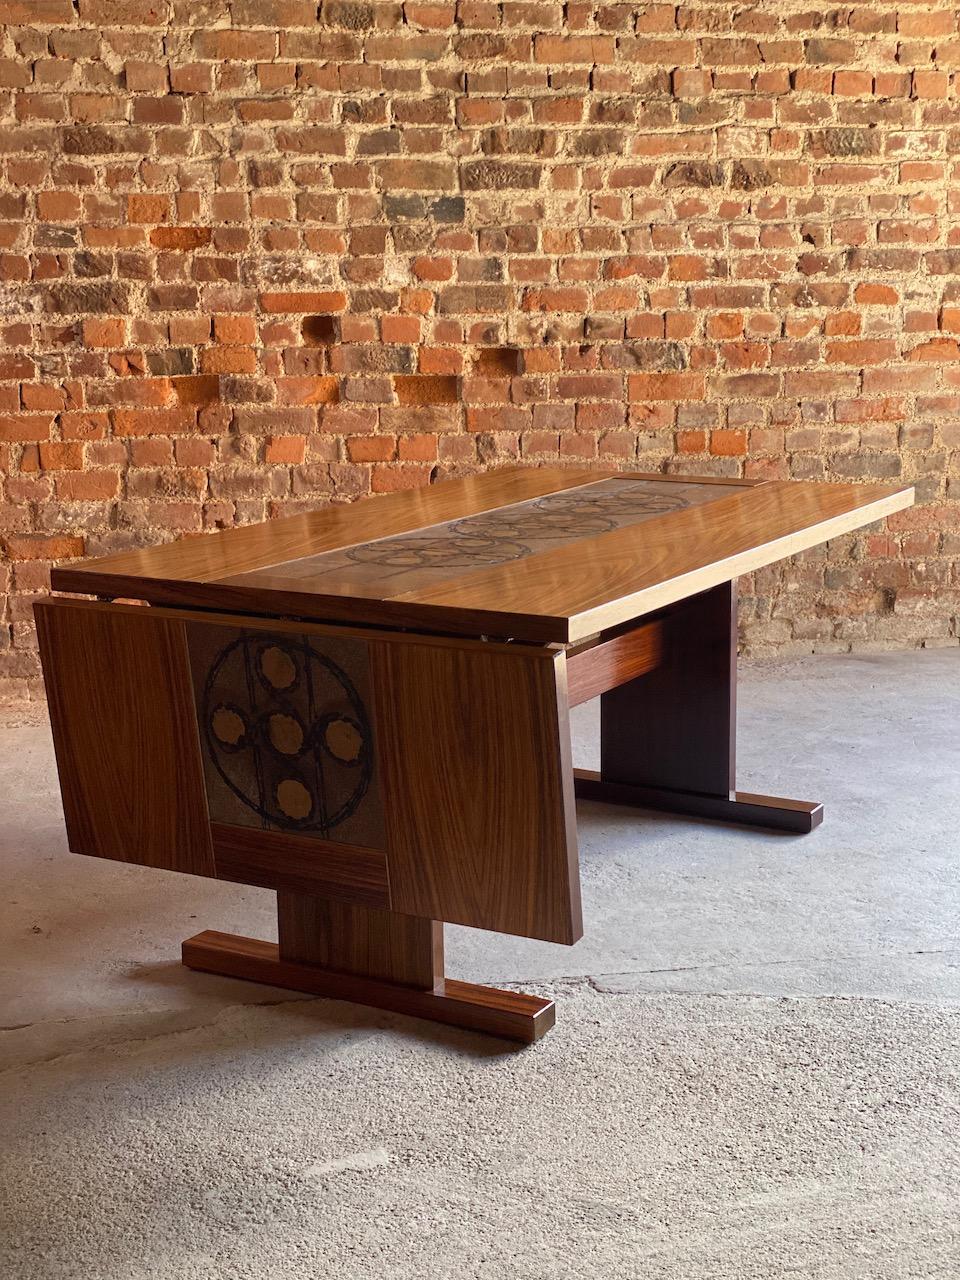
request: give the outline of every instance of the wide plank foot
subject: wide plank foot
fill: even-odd
[[[555,1003],[532,996],[439,977],[431,989],[420,989],[398,983],[329,970],[307,963],[282,959],[277,944],[214,931],[205,931],[185,941],[182,946],[183,964],[193,969],[346,1001],[491,1034],[523,1043],[533,1043],[555,1025]]]
[[[578,798],[684,815],[735,824],[801,834],[809,833],[823,821],[823,804],[759,795],[737,791],[726,797],[605,781],[597,771],[576,769],[574,773],[576,794]]]

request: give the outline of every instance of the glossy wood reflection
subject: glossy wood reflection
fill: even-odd
[[[403,572],[375,581],[353,572],[335,576],[305,572],[302,558],[472,515],[611,478],[612,473],[548,468],[507,470],[280,521],[54,570],[56,589],[142,598],[153,602],[461,634],[509,637],[530,642],[573,643],[896,512],[914,501],[912,488],[900,486],[771,482],[745,484],[682,476],[654,478],[666,496],[682,484],[718,487],[717,499],[605,532],[586,533],[555,546],[542,545],[507,563],[465,565],[438,582],[429,574],[408,580]]]

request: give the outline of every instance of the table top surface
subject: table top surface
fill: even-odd
[[[53,570],[53,587],[57,590],[258,614],[540,642],[572,643],[871,522],[913,503],[910,486],[759,481],[546,467],[505,469],[273,521],[70,565]]]

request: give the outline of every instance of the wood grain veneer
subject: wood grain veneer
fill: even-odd
[[[279,953],[282,960],[313,965],[329,970],[430,990],[443,982],[443,922],[298,894],[282,892],[278,894]]]
[[[70,849],[77,853],[207,876],[215,875],[184,627],[180,620],[155,618],[145,609],[119,610],[85,602],[41,601],[34,606]]]
[[[282,960],[275,944],[207,930],[182,943],[183,964],[195,969],[338,999],[483,1032],[524,1043],[534,1043],[555,1024],[555,1003],[524,993],[498,990],[446,978],[431,991],[327,970],[308,964]]]
[[[573,707],[611,690],[653,670],[662,660],[663,647],[662,628],[659,621],[632,628],[623,634],[601,639],[576,651],[567,653],[568,706]]]
[[[369,907],[389,908],[389,889],[385,851],[283,832],[215,823],[211,827],[216,876],[220,879],[272,889],[319,895]]]
[[[397,911],[570,944],[583,934],[563,654],[519,646],[496,653],[479,643],[440,648],[411,642],[404,645],[370,644],[385,812],[391,815],[388,831],[391,905]]]
[[[445,584],[397,598],[407,603],[465,612],[495,606],[506,616],[526,615],[524,630],[511,633],[532,640],[574,643],[857,528],[913,504],[913,489],[908,487],[790,482],[771,482],[701,505],[548,551],[534,557],[466,575],[460,583]]]

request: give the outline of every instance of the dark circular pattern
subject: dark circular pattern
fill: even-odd
[[[395,537],[380,543],[365,544],[347,549],[346,556],[357,563],[370,563],[401,570],[417,568],[464,567],[480,563],[495,564],[529,554],[528,547],[513,546],[501,539],[475,532],[469,527],[463,529],[453,524],[452,531],[459,535],[455,540],[449,537]]]
[[[366,710],[355,687],[341,667],[304,640],[288,637],[246,635],[221,649],[209,669],[203,692],[201,718],[207,751],[222,781],[243,804],[271,824],[287,830],[328,832],[354,815],[369,787],[372,773],[371,731]],[[312,720],[305,721],[305,707],[313,706]]]
[[[446,533],[433,536],[398,536],[348,548],[344,554],[356,563],[373,564],[397,570],[467,567],[502,564],[533,554],[529,542],[539,540],[584,538],[608,532],[637,517],[669,513],[689,505],[684,493],[655,493],[641,482],[614,490],[599,491],[592,486],[545,496],[535,501],[465,518],[450,524]]]

